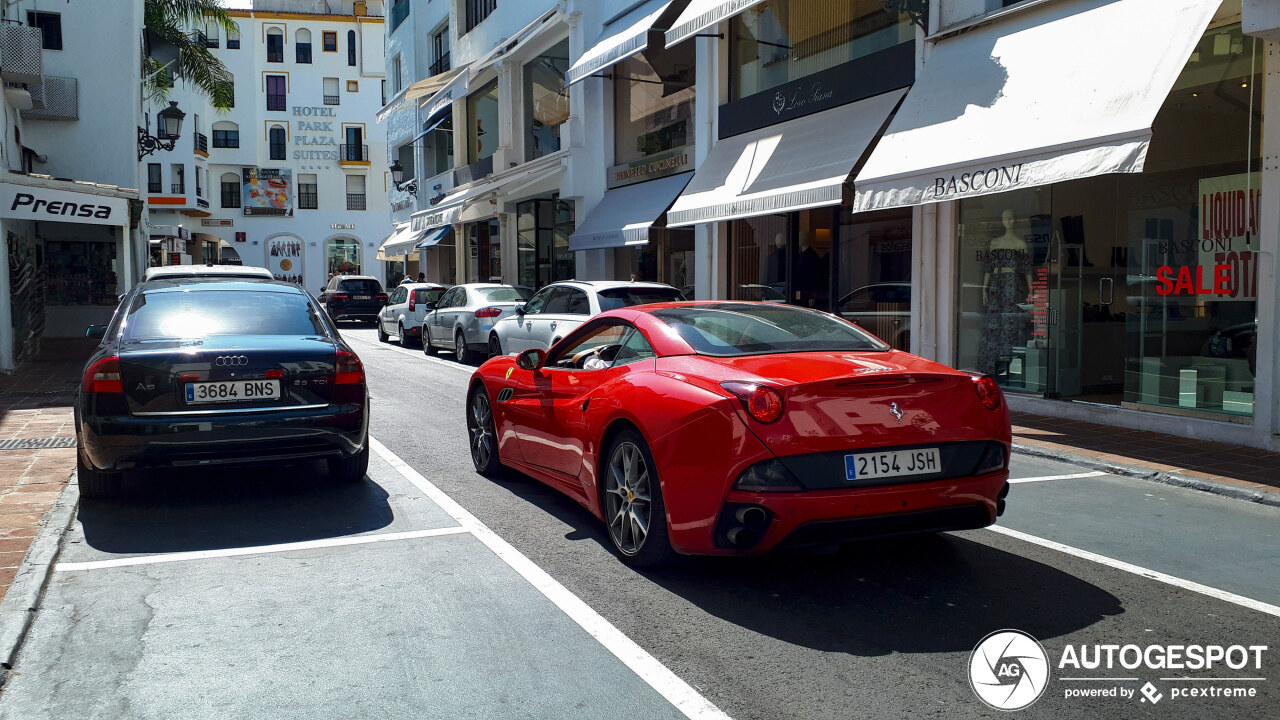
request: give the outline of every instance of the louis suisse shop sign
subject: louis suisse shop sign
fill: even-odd
[[[0,183],[0,217],[28,220],[94,224],[114,226],[129,225],[128,202],[125,198],[111,197],[31,186]]]

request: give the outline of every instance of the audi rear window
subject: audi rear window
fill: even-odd
[[[492,288],[480,288],[475,290],[484,302],[522,302],[528,299],[528,296],[523,294],[519,289],[512,287],[496,287]]]
[[[621,287],[598,291],[598,297],[602,311],[645,304],[677,301],[681,301],[685,299],[681,293],[674,288]]]
[[[372,295],[383,292],[380,284],[375,280],[340,280],[337,290],[352,293]]]
[[[326,336],[325,326],[312,305],[303,294],[292,292],[265,292],[245,290],[191,290],[178,292],[158,292],[139,295],[130,308],[126,321],[125,339],[138,341],[184,339],[231,335]]]
[[[887,351],[889,347],[852,324],[824,313],[779,304],[717,303],[717,304],[670,308],[652,311],[652,315],[674,329],[699,354],[724,357],[761,354],[803,352]]]

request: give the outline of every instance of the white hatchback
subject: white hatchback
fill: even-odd
[[[665,284],[650,282],[608,281],[563,281],[544,286],[522,307],[517,309],[515,314],[503,318],[495,324],[489,336],[488,351],[490,356],[522,352],[534,348],[545,350],[600,312],[623,307],[661,302],[680,301],[685,299],[678,289]]]
[[[450,286],[432,283],[404,283],[392,290],[387,304],[379,313],[377,318],[378,340],[388,343],[390,335],[396,335],[401,346],[408,346],[411,342],[421,344],[422,338],[421,334],[423,322],[429,310],[428,305],[437,303]]]

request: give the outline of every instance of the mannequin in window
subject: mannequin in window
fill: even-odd
[[[780,286],[786,283],[787,257],[786,238],[784,232],[777,232],[774,237],[774,248],[766,258],[764,284]]]
[[[811,245],[812,239],[811,232],[801,230],[798,240],[798,251],[793,278],[793,282],[796,290],[795,299],[799,304],[815,308],[825,302],[826,292],[829,279],[829,269],[826,256],[822,255]]]
[[[1014,234],[1015,214],[1012,209],[1005,209],[1000,216],[1005,233],[991,240],[983,262],[982,300],[985,313],[983,334],[979,350],[978,369],[984,373],[997,375],[1007,371],[1013,347],[1025,346],[1029,332],[1029,316],[1019,305],[1031,302],[1031,260],[1026,241]]]

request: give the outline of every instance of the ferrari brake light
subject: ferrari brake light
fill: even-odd
[[[123,389],[118,356],[110,356],[101,359],[92,364],[84,373],[82,380],[82,391],[88,393],[123,393]]]
[[[782,395],[772,387],[760,383],[737,381],[727,381],[721,383],[721,387],[733,394],[740,400],[744,408],[756,420],[763,423],[770,423],[779,419],[783,413],[784,405]]]
[[[331,295],[331,299],[336,300],[349,300],[351,296],[349,293],[335,293]]]
[[[1002,391],[994,380],[990,376],[982,375],[973,377],[974,385],[980,401],[983,406],[989,410],[996,410],[1001,406]]]
[[[334,385],[365,384],[365,376],[361,362],[355,354],[345,350],[337,350],[336,371]]]
[[[475,317],[480,318],[491,318],[500,316],[502,312],[501,308],[493,307],[485,307],[487,308],[482,308],[475,311]]]

